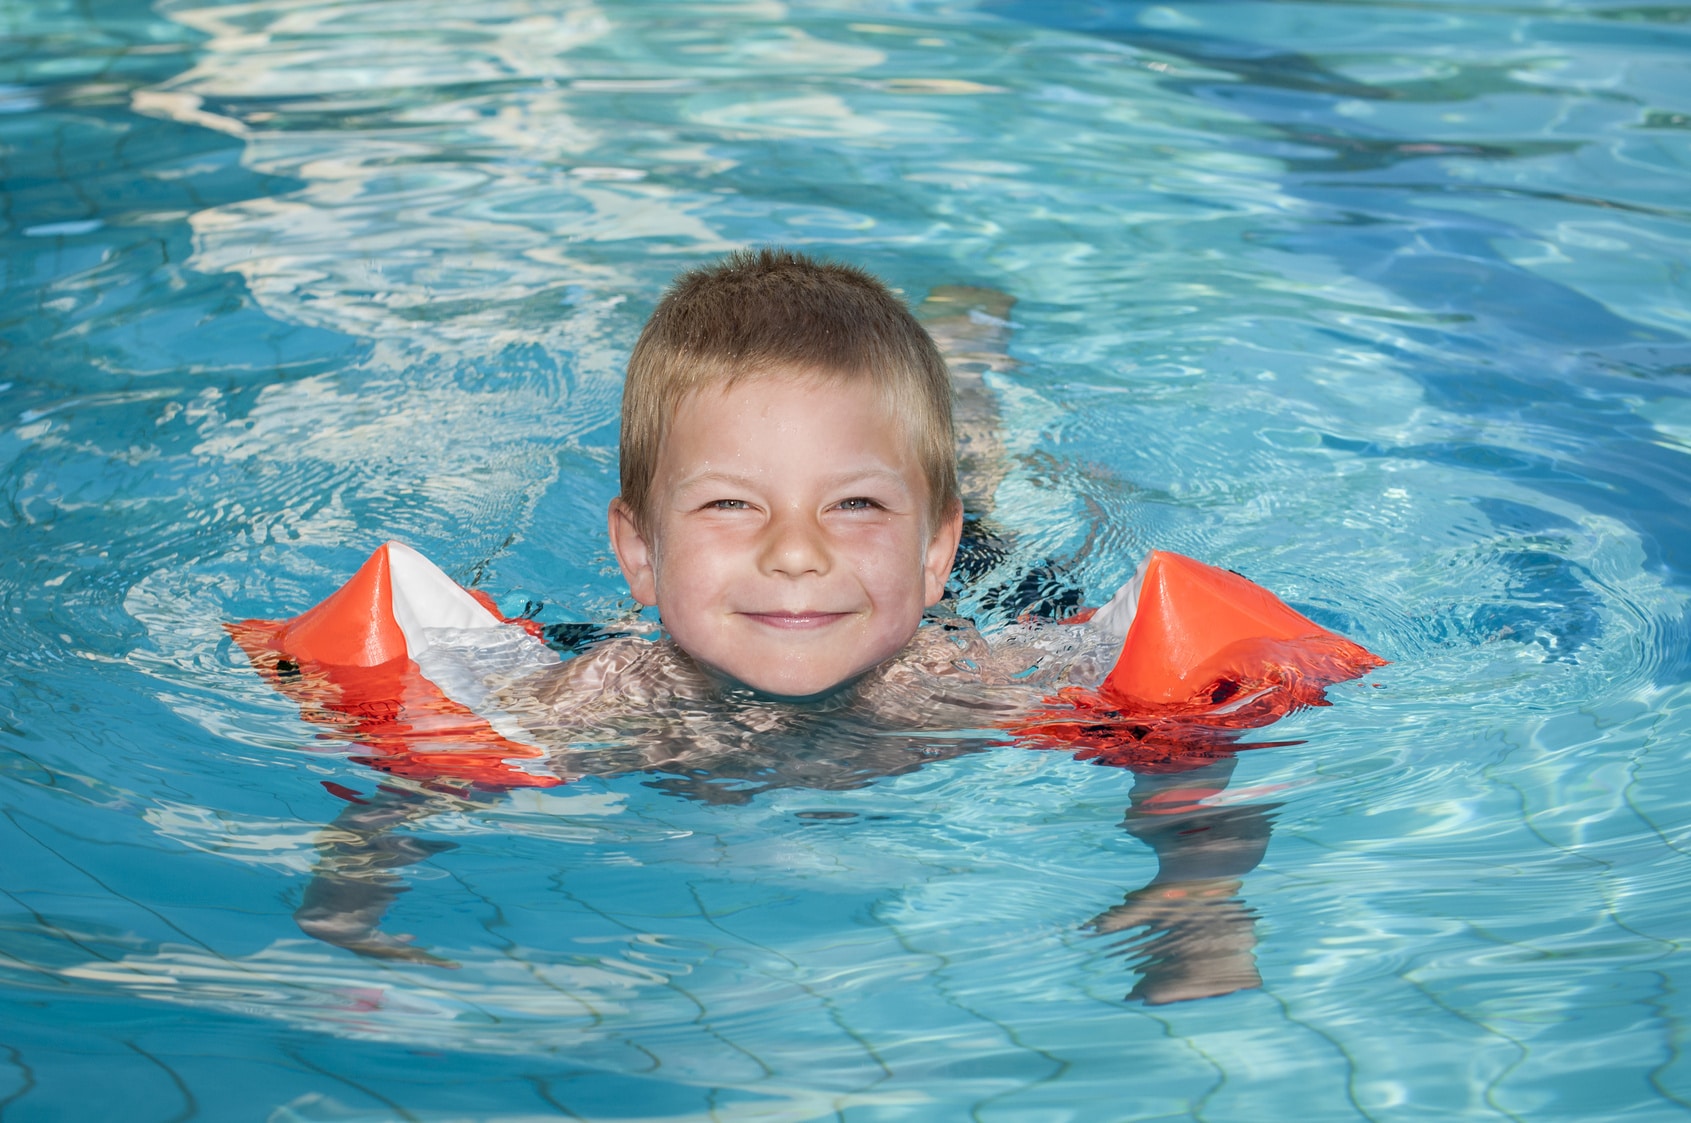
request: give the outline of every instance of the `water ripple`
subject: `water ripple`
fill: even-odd
[[[251,1055],[279,1114],[425,1113],[411,1049],[489,1099],[594,1115],[673,1100],[672,1114],[1060,1116],[1103,1101],[1132,1116],[1251,1118],[1275,1103],[1313,1118],[1663,1113],[1684,1083],[1672,1030],[1682,940],[1689,523],[1685,22],[1674,9],[1585,4],[1099,4],[857,5],[331,2],[102,8],[100,25],[58,0],[30,8],[0,103],[7,367],[0,379],[0,784],[7,880],[0,957],[17,1029],[0,1057],[3,1094],[42,1073],[17,1110],[59,1114],[85,1090],[55,1043],[76,1032],[126,1090],[144,1049],[217,1113],[199,1034]],[[1233,567],[1394,662],[1280,725],[1183,812],[1265,833],[1210,943],[1252,932],[1263,991],[1154,1008],[1121,1004],[1168,942],[1152,925],[1104,936],[1098,918],[1155,919],[1152,789],[1194,777],[1142,777],[974,738],[922,750],[847,731],[761,739],[738,754],[497,798],[424,792],[370,771],[271,692],[224,637],[222,621],[297,611],[325,595],[383,537],[411,540],[458,578],[550,623],[606,622],[628,608],[602,538],[623,358],[674,269],[735,246],[774,240],[865,263],[916,299],[938,283],[992,284],[1016,298],[1010,360],[991,372],[1006,469],[984,517],[995,547],[962,604],[997,620],[1022,596],[1099,602],[1156,546]],[[414,814],[391,833],[390,927],[458,971],[301,940],[292,913],[328,852],[356,844],[359,812]],[[346,1105],[321,1100],[276,1028],[343,1065]],[[179,1011],[186,1037],[161,1037],[159,1009]]]

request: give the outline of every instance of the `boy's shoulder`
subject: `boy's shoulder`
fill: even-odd
[[[985,634],[966,618],[949,615],[927,621],[901,652],[851,687],[844,701],[870,722],[922,728],[975,724],[985,711],[1013,710],[1029,702],[1022,694],[1048,686],[1049,679],[1073,670],[1073,644],[1083,629],[1051,624],[1011,626]],[[579,655],[537,670],[504,689],[499,707],[531,727],[564,731],[606,726],[639,714],[711,711],[715,705],[734,706],[734,699],[723,697],[721,684],[709,678],[668,639],[625,637],[604,642]],[[972,712],[974,718],[952,711],[959,705]]]
[[[651,701],[656,696],[658,683],[664,676],[664,642],[634,637],[624,637],[606,641],[581,654],[535,671],[505,688],[501,702],[503,709],[530,719],[542,719],[546,725],[588,724],[614,716],[615,712]]]
[[[1072,678],[1078,670],[1082,677],[1090,677],[1091,668],[1086,656],[1108,653],[1110,638],[1082,625],[1075,625],[1040,619],[1026,619],[983,632],[975,623],[961,616],[945,616],[927,621],[901,655],[888,663],[886,670],[941,680],[968,681],[987,686],[1006,686],[1018,683],[1042,686],[1055,677]]]

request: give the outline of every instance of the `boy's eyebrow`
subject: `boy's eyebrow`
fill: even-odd
[[[821,483],[827,488],[836,488],[852,483],[879,480],[896,484],[900,490],[908,490],[906,479],[902,474],[890,468],[875,466],[867,466],[859,469],[851,469],[822,478]],[[752,489],[759,487],[758,478],[718,469],[705,469],[681,480],[676,486],[677,491],[688,490],[702,485],[724,484]]]

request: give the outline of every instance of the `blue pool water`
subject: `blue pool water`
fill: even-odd
[[[1691,6],[1589,0],[1133,3],[1002,0],[652,3],[402,0],[37,0],[0,11],[0,278],[0,1119],[238,1120],[1669,1119],[1688,1114],[1691,659]],[[1161,779],[999,744],[826,783],[786,760],[766,785],[636,773],[493,797],[421,799],[357,762],[254,674],[220,623],[296,612],[330,592],[380,540],[402,538],[515,611],[534,601],[546,623],[612,621],[628,607],[604,542],[622,361],[673,272],[738,246],[776,241],[867,265],[917,300],[934,284],[990,285],[1015,296],[1014,370],[994,375],[1010,459],[993,514],[1013,553],[964,592],[964,607],[991,616],[994,585],[1051,566],[1097,602],[1155,545],[1239,569],[1393,661],[1237,756],[1193,828],[1256,830],[1267,845],[1182,952],[1254,961],[1260,989],[1148,1005],[1143,941],[1087,928],[1158,875],[1157,826],[1142,804]],[[292,915],[334,848],[365,845],[363,883],[386,893],[380,927],[457,966],[360,956],[304,935]],[[396,827],[361,834],[356,808],[394,808]]]

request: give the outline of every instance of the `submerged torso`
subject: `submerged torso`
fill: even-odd
[[[1115,651],[1109,637],[1086,628],[1042,623],[1014,625],[987,635],[959,616],[928,620],[899,655],[824,696],[796,702],[766,697],[711,675],[668,639],[614,639],[580,656],[534,670],[497,690],[492,699],[528,740],[549,750],[556,771],[564,775],[662,771],[664,785],[689,787],[687,776],[698,776],[696,793],[716,800],[723,792],[799,785],[818,788],[853,788],[880,776],[909,772],[927,761],[979,750],[1002,739],[997,731],[1063,684],[1097,685]]]

